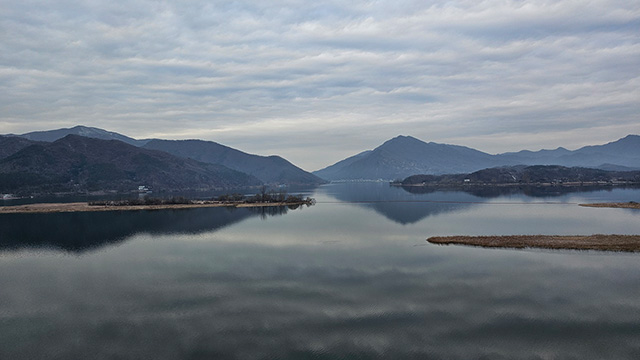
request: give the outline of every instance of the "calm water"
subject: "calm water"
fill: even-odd
[[[575,204],[586,201],[640,201],[640,190],[626,189],[563,193],[557,189],[530,189],[502,192],[482,190],[416,193],[378,183],[332,184],[309,191],[319,204],[298,210],[200,209],[173,211],[29,215],[0,215],[0,359],[353,359],[386,358],[450,359],[640,359],[640,255],[578,251],[497,250],[427,244],[426,237],[437,235],[472,234],[640,234],[640,210],[582,208]]]

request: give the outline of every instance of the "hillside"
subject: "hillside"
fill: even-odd
[[[0,159],[2,159],[12,155],[25,148],[32,145],[37,144],[37,142],[29,140],[24,138],[13,136],[0,136]]]
[[[331,180],[340,179],[341,175],[339,175],[352,164],[357,161],[366,157],[373,150],[368,150],[350,157],[349,157],[334,164],[321,170],[312,173],[324,179],[329,179]]]
[[[140,148],[115,140],[103,140],[73,135],[69,135],[52,143],[39,143],[28,146],[10,156],[0,160],[0,192],[28,193],[33,192],[75,192],[103,190],[131,191],[141,185],[149,186],[158,191],[164,191],[228,188],[258,185],[262,183],[256,178],[220,165],[205,164],[194,160],[182,159],[166,153]]]
[[[246,153],[211,141],[193,140],[163,140],[153,139],[142,148],[163,151],[179,157],[192,159],[209,164],[218,164],[254,176],[263,182],[269,184],[320,184],[326,181],[295,166],[280,156],[260,156]]]

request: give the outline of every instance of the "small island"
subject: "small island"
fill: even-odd
[[[581,206],[586,207],[609,208],[619,208],[636,209],[640,209],[640,203],[633,201],[628,201],[630,202],[602,203],[594,203],[578,204]]]
[[[454,174],[434,175],[418,174],[410,176],[404,179],[391,182],[391,186],[412,187],[433,187],[437,188],[448,187],[460,188],[471,187],[505,187],[528,186],[553,187],[569,187],[602,186],[613,187],[638,186],[640,182],[640,171],[614,171],[591,168],[577,167],[568,167],[557,165],[517,165],[488,168],[465,174]]]
[[[21,213],[41,213],[74,212],[121,211],[176,209],[182,209],[212,207],[276,207],[285,206],[294,209],[304,205],[309,206],[315,204],[315,200],[309,197],[305,198],[301,196],[261,193],[248,198],[238,194],[220,196],[210,200],[192,200],[180,197],[167,199],[151,198],[147,197],[138,199],[65,203],[42,203],[0,207],[0,214]]]
[[[519,249],[528,248],[576,250],[590,250],[624,252],[640,252],[640,235],[610,235],[597,234],[593,235],[574,235],[570,236],[552,235],[519,235],[497,236],[445,236],[431,237],[426,240],[430,243],[441,245],[465,245],[492,248],[504,248]]]

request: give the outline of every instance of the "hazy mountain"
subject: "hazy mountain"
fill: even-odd
[[[433,143],[426,143],[410,136],[399,136],[388,141],[371,151],[362,153],[324,169],[313,172],[317,175],[328,180],[385,179],[401,179],[414,174],[436,174],[468,172],[494,166],[493,156],[467,147]]]
[[[599,166],[598,165],[597,169],[609,171],[617,171],[621,172],[634,171],[640,170],[639,168],[628,167],[619,165],[611,164],[603,164]]]
[[[545,149],[537,151],[524,150],[517,152],[511,152],[496,155],[502,160],[503,163],[526,164],[538,164],[543,165],[549,163],[556,163],[559,158],[572,153],[571,151],[559,146],[557,149],[551,150],[547,150]]]
[[[558,165],[572,167],[580,167],[601,168],[607,170],[631,170],[640,169],[640,136],[630,135],[624,138],[604,145],[588,146],[573,151],[560,147],[554,150],[524,151],[492,155],[462,146],[432,143],[427,143],[409,136],[399,136],[388,141],[371,151],[364,152],[341,161],[331,166],[314,172],[318,176],[330,180],[382,179],[390,180],[397,179],[417,174],[464,174],[487,168],[517,165]]]
[[[162,152],[140,148],[115,140],[103,140],[73,135],[69,135],[52,143],[39,143],[28,146],[10,156],[0,160],[0,190],[7,192],[39,192],[101,190],[114,190],[125,191],[137,189],[140,184],[150,186],[155,190],[164,190],[211,189],[258,185],[262,183],[255,177],[219,165],[207,164],[188,159],[184,159]]]
[[[572,166],[591,167],[598,168],[603,167],[611,169],[613,167],[626,167],[632,169],[636,169],[640,168],[640,136],[636,135],[629,135],[621,139],[602,145],[588,146],[572,151],[563,148],[559,148],[555,150],[541,150],[536,152],[526,151],[521,151],[517,153],[506,153],[497,155],[502,165],[510,163],[533,165],[553,165]]]
[[[326,181],[295,166],[280,156],[260,156],[246,153],[211,141],[193,140],[159,140],[155,139],[148,142],[143,148],[163,151],[184,158],[188,158],[211,164],[220,164],[232,169],[252,175],[264,182],[270,184],[320,184]]]
[[[115,132],[112,132],[97,128],[83,126],[79,125],[71,128],[64,128],[55,130],[43,131],[39,131],[27,133],[16,136],[35,141],[53,142],[62,138],[68,135],[77,135],[91,138],[95,138],[105,140],[118,140],[134,146],[141,146],[147,143],[150,140],[137,140]]]

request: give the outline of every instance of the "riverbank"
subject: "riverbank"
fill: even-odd
[[[607,235],[597,234],[584,236],[577,235],[573,236],[545,235],[521,235],[499,236],[455,236],[431,237],[426,240],[430,243],[441,245],[466,245],[490,248],[513,248],[517,249],[524,248],[558,249],[575,250],[591,250],[625,252],[640,252],[640,235]]]
[[[618,203],[603,203],[579,204],[580,206],[587,207],[608,208],[621,208],[640,209],[640,203],[631,201],[630,202]]]
[[[239,202],[198,201],[194,201],[187,204],[166,204],[144,205],[91,205],[85,202],[63,203],[43,203],[0,207],[0,214],[21,213],[49,213],[72,212],[88,212],[111,211],[128,211],[151,210],[178,209],[184,209],[214,207],[267,207],[312,205],[310,201],[288,202],[259,202],[255,203]]]

